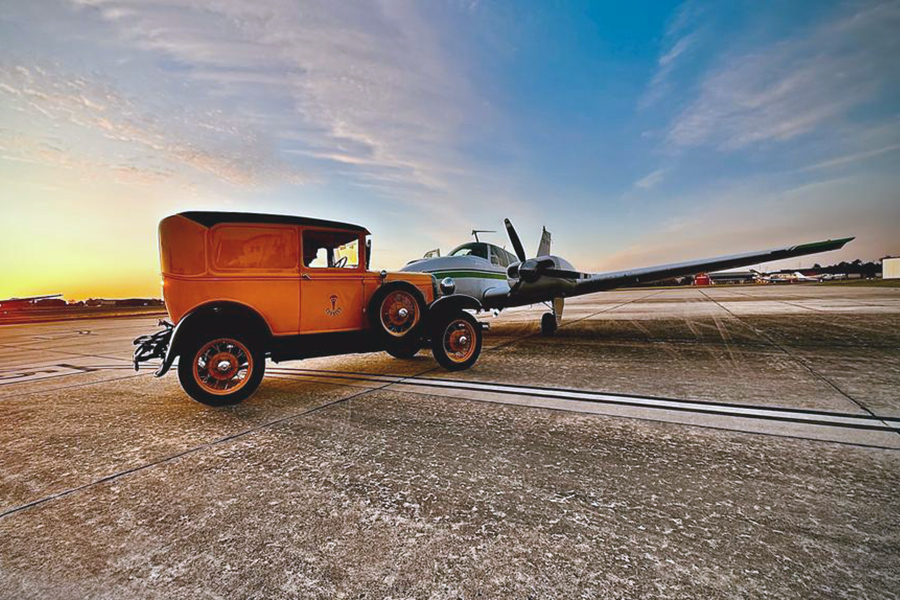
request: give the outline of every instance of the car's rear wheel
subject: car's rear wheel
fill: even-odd
[[[183,388],[193,399],[210,406],[224,406],[238,403],[250,396],[259,386],[263,377],[265,368],[265,357],[260,348],[247,336],[236,334],[198,336],[180,353],[178,370],[179,380]]]
[[[422,340],[417,337],[415,339],[409,340],[404,339],[397,342],[386,344],[385,351],[393,357],[399,359],[409,359],[415,356],[423,346]]]
[[[482,348],[483,334],[481,324],[469,313],[458,311],[436,317],[432,332],[432,353],[439,364],[448,370],[455,371],[468,369],[477,361]]]

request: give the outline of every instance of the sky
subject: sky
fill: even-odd
[[[60,292],[71,298],[160,295],[156,226],[162,217],[184,210],[239,210],[301,215],[364,224],[373,234],[373,268],[396,269],[434,247],[446,251],[470,238],[470,229],[498,229],[485,239],[504,245],[502,218],[510,217],[529,251],[537,246],[542,224],[553,233],[553,250],[584,271],[623,269],[853,235],[858,239],[838,252],[769,266],[794,267],[900,253],[900,1],[595,2],[459,0],[310,2],[294,0],[4,0],[0,18],[0,297]]]

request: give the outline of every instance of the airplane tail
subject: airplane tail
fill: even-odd
[[[536,256],[546,256],[550,254],[551,238],[551,234],[545,229],[547,228],[542,228],[542,232],[541,239],[539,243],[538,250]]]

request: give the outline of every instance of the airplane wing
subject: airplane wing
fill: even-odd
[[[849,237],[836,240],[821,241],[782,248],[702,259],[642,268],[594,274],[570,272],[561,277],[546,277],[539,289],[529,289],[526,285],[520,288],[521,294],[515,289],[499,287],[488,290],[483,298],[485,306],[501,308],[548,301],[555,297],[570,297],[632,285],[700,273],[741,267],[839,249],[855,238]],[[556,282],[546,281],[554,278]]]
[[[717,257],[622,271],[595,274],[586,279],[576,282],[575,293],[570,295],[578,295],[630,285],[695,274],[702,272],[717,271],[785,259],[839,249],[855,238],[849,237],[836,240],[830,240],[762,251]]]
[[[4,299],[0,299],[0,305],[4,304],[19,303],[24,303],[33,301],[37,300],[59,298],[63,296],[63,294],[50,294],[48,295],[33,296],[23,297],[16,297]]]

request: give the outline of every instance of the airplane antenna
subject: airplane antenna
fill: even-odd
[[[471,235],[473,235],[476,241],[476,242],[480,242],[480,240],[478,236],[479,233],[496,233],[496,231],[494,230],[478,230],[474,229],[471,231]]]

